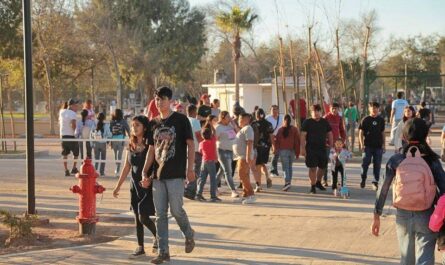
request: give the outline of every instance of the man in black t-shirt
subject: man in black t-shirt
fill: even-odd
[[[373,185],[373,189],[377,190],[378,188],[382,157],[385,150],[385,120],[379,114],[379,103],[375,102],[371,102],[369,105],[369,109],[370,115],[363,118],[359,126],[359,139],[360,147],[363,153],[362,170],[361,177],[362,179],[360,184],[361,188],[364,188],[366,184],[367,172],[372,158],[373,164],[374,179],[372,183]]]
[[[302,125],[301,134],[301,139],[300,154],[305,157],[305,161],[306,165],[309,169],[309,176],[311,184],[310,194],[316,194],[316,188],[322,190],[326,190],[321,183],[322,178],[326,169],[327,162],[326,149],[326,139],[328,139],[329,148],[333,146],[333,136],[331,127],[326,119],[321,117],[321,106],[317,104],[312,106],[311,107],[311,118],[305,120]]]
[[[195,245],[194,238],[194,232],[191,226],[187,215],[183,207],[184,181],[185,177],[190,182],[195,180],[194,166],[194,144],[192,131],[190,123],[188,119],[185,115],[171,111],[170,106],[172,95],[171,89],[167,87],[161,87],[155,91],[155,103],[161,115],[151,121],[151,131],[147,132],[147,140],[149,145],[149,149],[143,171],[143,180],[140,184],[144,187],[148,187],[152,182],[153,188],[153,197],[156,213],[156,220],[157,236],[159,248],[158,256],[151,263],[159,264],[170,260],[168,241],[168,211],[169,207],[172,215],[176,220],[185,237],[185,252],[190,253],[193,249]],[[153,171],[152,176],[148,177],[147,174],[148,170],[153,164]]]

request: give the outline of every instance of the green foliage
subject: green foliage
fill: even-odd
[[[6,1],[0,1],[0,57],[5,58],[12,58],[17,57],[21,55],[22,47],[21,49],[22,40],[20,31],[20,27],[22,19],[21,10],[21,0],[8,0]]]
[[[34,215],[26,215],[23,217],[18,217],[5,210],[0,210],[0,222],[9,228],[10,232],[9,239],[13,239],[26,238],[32,237],[32,228],[33,224],[38,217]]]
[[[238,35],[243,32],[252,28],[254,22],[258,17],[258,15],[252,12],[251,8],[241,9],[240,6],[234,5],[230,11],[226,12],[222,11],[216,17],[216,23],[219,28],[224,31],[236,35]]]

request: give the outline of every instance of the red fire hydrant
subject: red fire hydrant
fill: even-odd
[[[96,181],[98,174],[92,164],[91,159],[86,159],[83,164],[80,168],[80,173],[77,173],[76,176],[79,180],[79,185],[74,185],[69,189],[74,193],[79,193],[79,214],[76,218],[79,224],[79,233],[83,235],[87,234],[90,235],[95,233],[96,223],[99,219],[96,215],[96,193],[103,193],[105,190],[105,188],[97,183]]]

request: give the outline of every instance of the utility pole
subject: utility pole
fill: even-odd
[[[362,114],[365,115],[367,110],[367,106],[368,100],[369,95],[366,93],[367,79],[366,73],[367,69],[367,53],[369,42],[370,32],[370,28],[368,25],[366,28],[366,34],[363,53],[363,63],[361,72],[360,93],[360,99],[362,110]]]
[[[5,139],[5,134],[6,136],[5,129],[4,113],[3,94],[3,79],[4,75],[2,74],[0,74],[0,116],[2,127],[0,132],[1,134],[1,138],[4,139]],[[6,142],[2,140],[1,145],[2,151],[7,152],[7,144]]]
[[[341,92],[342,98],[344,97],[348,102],[347,97],[347,95],[345,82],[344,75],[343,66],[341,62],[340,56],[339,41],[339,31],[337,28],[336,33],[336,39],[337,57],[337,61],[339,73],[339,79],[340,79],[342,94]]]
[[[279,109],[279,98],[278,83],[278,78],[276,68],[276,67],[275,65],[273,69],[274,73],[275,85],[275,91],[276,93],[277,105]]]
[[[285,114],[288,114],[288,109],[286,93],[286,84],[285,67],[283,51],[283,46],[282,39],[283,38],[279,37],[280,47],[280,69],[282,84],[282,94],[285,111]]]
[[[33,86],[32,63],[32,38],[31,15],[31,0],[22,0],[23,16],[24,63],[25,85],[25,98],[26,120],[26,141],[27,145],[26,154],[26,160],[27,164],[26,168],[27,184],[27,200],[28,198],[27,207],[27,214],[36,214],[35,205],[35,177],[34,144],[33,101]]]
[[[298,129],[299,129],[301,128],[300,111],[301,113],[299,101],[300,103],[300,95],[299,82],[298,69],[296,69],[295,63],[293,59],[293,47],[292,40],[290,40],[289,53],[292,72],[293,81],[294,95],[294,110],[295,124]]]
[[[405,61],[404,68],[405,75],[404,79],[404,83],[405,87],[404,86],[405,94],[405,99],[408,100],[409,98],[408,90],[407,85],[407,64]]]
[[[91,71],[91,89],[90,94],[91,92],[91,99],[93,103],[93,107],[95,103],[94,83],[94,69],[95,67],[94,62],[94,58],[91,58],[90,61],[92,62]]]
[[[313,103],[312,90],[312,85],[311,72],[312,70],[311,65],[312,49],[312,45],[311,34],[312,26],[308,27],[308,49],[307,68],[307,76],[306,83],[308,83],[309,96],[312,97],[309,99],[308,97],[308,104],[310,101],[311,105]]]

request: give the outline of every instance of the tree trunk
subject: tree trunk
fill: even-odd
[[[15,138],[15,123],[13,115],[13,104],[11,94],[11,89],[10,87],[7,91],[8,106],[10,115],[11,129],[11,137],[14,138]],[[14,151],[17,151],[16,141],[13,141],[13,147]]]
[[[282,84],[282,91],[283,103],[285,111],[285,114],[288,114],[288,109],[286,93],[286,83],[285,68],[283,50],[283,46],[281,37],[279,38],[280,44],[280,72]]]
[[[240,36],[238,31],[235,35],[233,46],[233,53],[234,69],[234,73],[235,93],[235,98],[236,102],[240,103],[239,94],[239,64],[241,45],[241,41]]]
[[[116,55],[114,50],[112,46],[107,41],[107,44],[106,44],[111,54],[112,58],[113,66],[115,73],[117,77],[117,103],[116,108],[122,108],[122,83],[121,76],[120,72]]]
[[[365,41],[364,45],[363,56],[363,63],[361,72],[360,87],[360,105],[362,108],[362,115],[366,115],[367,105],[367,99],[368,95],[366,95],[366,79],[367,59],[367,52],[369,41],[370,31],[370,27],[368,26],[367,28]]]
[[[299,75],[295,73],[297,72],[298,74],[298,69],[296,69],[295,63],[293,59],[293,48],[292,41],[290,41],[289,50],[290,60],[292,72],[293,81],[294,95],[294,106],[295,106],[294,110],[295,124],[298,129],[301,129],[301,125],[300,114],[301,110],[300,109],[300,103],[299,105],[300,99],[299,79]]]

